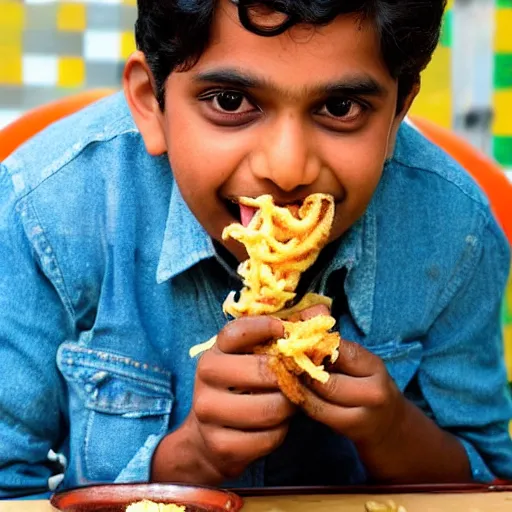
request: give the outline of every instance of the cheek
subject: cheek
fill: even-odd
[[[247,150],[243,134],[226,132],[210,125],[189,108],[180,108],[167,115],[167,145],[169,158],[174,175],[180,184],[186,184],[194,187],[213,191],[221,186],[239,166],[245,157]]]
[[[370,198],[378,184],[386,158],[388,132],[380,133],[373,131],[367,131],[366,133],[350,136],[336,147],[337,158],[331,160],[331,166],[338,180],[345,191],[348,205],[354,208],[358,206],[360,202],[367,202]],[[330,153],[334,153],[331,148]]]

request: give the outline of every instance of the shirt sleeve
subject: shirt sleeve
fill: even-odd
[[[489,216],[480,237],[468,237],[467,241],[472,247],[471,258],[461,258],[461,264],[456,274],[445,290],[445,296],[450,295],[449,299],[441,309],[424,343],[424,354],[418,375],[418,379],[422,394],[437,424],[458,437],[465,449],[469,459],[474,481],[489,482],[497,478],[512,479],[512,443],[509,431],[509,423],[512,418],[512,402],[507,380],[503,351],[501,316],[502,301],[510,264],[510,255],[507,242],[493,218]]]
[[[47,458],[50,449],[58,450],[65,439],[65,424],[63,412],[66,406],[65,389],[57,371],[55,357],[58,346],[70,333],[69,316],[57,291],[48,278],[42,267],[53,267],[56,263],[39,227],[26,221],[30,218],[30,204],[27,198],[18,199],[14,194],[12,177],[0,163],[0,498],[13,498],[31,495],[47,496],[50,490],[50,479],[58,472],[54,463]]]

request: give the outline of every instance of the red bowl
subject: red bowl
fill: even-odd
[[[187,512],[238,512],[243,504],[243,499],[231,492],[213,488],[171,484],[107,484],[78,488],[54,494],[50,501],[53,507],[63,512],[124,512],[128,505],[145,499],[161,503],[173,503],[179,505],[185,505]]]

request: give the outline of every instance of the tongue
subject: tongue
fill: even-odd
[[[247,227],[255,214],[257,210],[257,208],[252,208],[254,207],[247,206],[240,204],[240,212],[241,222],[244,227]]]

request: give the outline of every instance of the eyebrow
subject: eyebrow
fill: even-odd
[[[302,97],[312,94],[315,95],[327,95],[367,96],[382,97],[386,96],[388,92],[385,86],[380,83],[368,74],[357,74],[326,83],[319,83],[305,86],[300,89],[298,94]],[[241,88],[250,89],[267,89],[278,94],[286,97],[295,96],[295,92],[284,89],[265,78],[261,78],[233,69],[217,69],[201,72],[194,76],[194,80],[198,83],[214,83]]]

